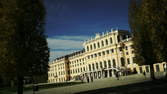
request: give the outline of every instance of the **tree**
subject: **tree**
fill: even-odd
[[[45,9],[41,0],[1,0],[0,3],[0,55],[0,71],[6,75],[5,77],[8,77],[17,78],[18,94],[22,94],[23,92],[23,80],[25,76],[31,76],[33,77],[39,75],[47,74],[49,57],[49,50],[47,45],[46,36],[44,35]],[[9,74],[5,71],[9,71],[13,74]]]
[[[166,42],[167,37],[166,35],[167,25],[165,20],[167,16],[167,9],[165,5],[167,2],[166,0],[131,0],[130,6],[129,9],[129,21],[130,27],[133,33],[134,46],[136,55],[136,61],[140,63],[141,64],[149,64],[150,66],[151,74],[151,78],[154,79],[155,79],[154,72],[153,64],[157,62],[160,62],[165,61],[167,54],[165,53],[167,49],[166,48]]]

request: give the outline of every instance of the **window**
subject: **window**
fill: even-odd
[[[156,65],[156,72],[159,72],[160,70],[159,65]]]
[[[101,42],[102,46],[104,46],[104,42],[102,40]]]
[[[92,45],[90,45],[90,49],[92,50]]]
[[[146,68],[146,71],[148,74],[149,70],[149,66],[144,67]]]
[[[106,53],[109,54],[109,50],[107,50]]]
[[[125,46],[125,49],[128,50],[128,46]]]
[[[128,55],[128,52],[126,52],[126,55]]]
[[[104,67],[107,68],[107,64],[105,60],[104,63]]]
[[[81,71],[82,73],[82,68],[80,69]]]
[[[102,54],[105,55],[105,51],[103,51]]]
[[[98,69],[98,63],[96,63],[96,69]]]
[[[92,69],[95,70],[95,67],[93,63],[92,65]]]
[[[90,56],[88,54],[88,59],[90,59]]]
[[[114,58],[112,61],[113,61],[113,67],[115,68],[116,67],[116,63]]]
[[[110,39],[110,44],[112,44],[112,36]]]
[[[98,55],[101,56],[101,52],[99,52]]]
[[[106,40],[106,45],[108,45],[108,40],[106,38],[105,42]]]
[[[94,49],[96,49],[96,44],[94,42]]]
[[[140,73],[144,72],[142,71],[142,67],[139,67]]]
[[[85,67],[83,67],[83,68],[85,72]]]
[[[127,59],[127,63],[130,64],[130,61],[128,57]]]
[[[100,68],[102,68],[102,62],[100,62]]]
[[[78,74],[80,71],[78,67],[78,69]]]
[[[87,51],[89,51],[89,46],[87,46]]]
[[[114,53],[114,49],[111,49],[111,53]]]
[[[123,57],[121,57],[121,65],[124,66],[125,66],[125,61]]]
[[[91,55],[91,58],[93,58],[93,55]]]
[[[100,47],[100,43],[98,41],[97,45],[99,49]]]
[[[111,62],[112,61],[108,60],[108,68],[111,68]]]
[[[97,54],[94,54],[95,57],[97,57]]]
[[[122,51],[122,47],[119,47],[119,51]]]
[[[91,71],[91,65],[89,63],[89,71]]]

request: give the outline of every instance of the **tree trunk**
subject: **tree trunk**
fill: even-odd
[[[18,82],[17,87],[17,94],[23,94],[23,76],[22,75],[18,75],[17,80],[18,78],[17,84]]]
[[[14,80],[11,80],[10,83],[10,87],[13,88],[14,86]]]
[[[150,64],[150,76],[152,80],[156,80],[154,72],[154,68],[153,64]]]

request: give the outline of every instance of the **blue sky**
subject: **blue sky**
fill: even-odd
[[[129,30],[128,19],[128,8],[129,0],[44,0],[44,2],[46,9],[47,13],[46,18],[46,33],[48,37],[48,43],[51,50],[51,55],[50,60],[52,60],[57,57],[73,52],[79,50],[83,48],[82,45],[83,41],[95,35],[95,33],[100,32],[98,33],[104,32],[111,29],[112,28],[117,28],[122,29]]]

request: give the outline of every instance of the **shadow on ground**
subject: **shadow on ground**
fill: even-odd
[[[132,84],[121,86],[114,87],[104,88],[93,90],[87,91],[76,93],[74,94],[165,94],[167,93],[166,89],[167,91],[167,80],[158,80],[154,81],[150,81],[139,83]]]

